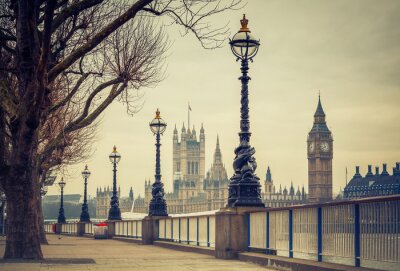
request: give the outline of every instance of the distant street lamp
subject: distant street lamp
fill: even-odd
[[[84,200],[82,205],[82,209],[80,217],[80,222],[90,222],[90,216],[88,211],[87,198],[87,181],[91,174],[89,170],[88,171],[88,166],[86,165],[84,170],[82,171],[82,175],[84,179]]]
[[[110,161],[113,163],[113,192],[110,203],[110,207],[108,216],[108,220],[121,220],[121,213],[119,207],[119,202],[117,193],[116,182],[116,173],[117,171],[116,166],[119,161],[120,161],[121,157],[121,155],[117,152],[116,147],[117,146],[114,146],[113,151],[109,156]]]
[[[164,120],[160,116],[160,112],[157,108],[156,116],[149,125],[151,130],[156,137],[156,168],[155,181],[152,186],[152,198],[150,202],[149,209],[149,216],[168,216],[167,210],[167,206],[166,202],[164,198],[164,194],[163,183],[161,182],[160,165],[160,135],[162,135],[165,130],[167,125]]]
[[[248,82],[250,78],[247,74],[249,69],[248,64],[248,60],[252,61],[258,50],[260,43],[250,33],[248,26],[248,21],[243,14],[243,18],[240,22],[242,27],[240,29],[229,42],[233,53],[237,57],[237,61],[241,60],[241,70],[242,74],[240,78],[242,84],[241,93],[241,108],[240,133],[239,131],[240,142],[239,146],[235,149],[236,156],[233,163],[234,173],[230,180],[228,202],[228,207],[245,206],[265,206],[261,199],[261,190],[259,180],[255,173],[257,165],[254,157],[255,149],[250,146],[250,138],[251,134],[250,129],[249,115]]]
[[[63,198],[63,190],[66,184],[62,178],[60,182],[58,184],[61,190],[61,198],[60,205],[59,214],[57,222],[60,223],[66,223],[65,215],[64,215]]]

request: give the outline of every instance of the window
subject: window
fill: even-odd
[[[196,173],[195,172],[195,164],[196,163],[192,162],[192,174]]]
[[[198,174],[198,162],[196,162],[196,174]]]
[[[190,163],[188,160],[187,165],[187,174],[190,174]]]

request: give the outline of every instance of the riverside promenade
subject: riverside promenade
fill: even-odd
[[[264,267],[254,264],[237,260],[225,260],[217,259],[213,256],[205,255],[197,253],[183,252],[151,245],[143,245],[134,243],[130,243],[112,239],[104,240],[95,240],[85,237],[63,236],[59,240],[57,235],[46,235],[50,245],[43,245],[42,249],[45,257],[45,261],[10,261],[0,260],[0,271],[34,271],[55,270],[70,271],[91,270],[130,271],[134,270],[153,271],[159,270],[164,271],[202,270],[207,271],[267,271],[274,269]],[[4,237],[0,237],[0,254],[4,255],[5,241]]]

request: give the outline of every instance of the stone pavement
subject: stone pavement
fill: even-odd
[[[195,253],[177,251],[156,246],[147,246],[133,243],[129,243],[116,240],[96,240],[84,237],[62,236],[60,240],[56,235],[47,235],[49,245],[43,245],[42,249],[46,259],[42,262],[17,262],[0,260],[0,271],[41,271],[45,270],[72,271],[84,270],[117,271],[139,270],[148,271],[154,271],[158,270],[165,271],[197,270],[212,271],[267,271],[272,269],[266,268],[250,263],[234,260],[224,260],[216,259],[212,256]],[[3,256],[5,242],[4,238],[0,240],[0,252]]]

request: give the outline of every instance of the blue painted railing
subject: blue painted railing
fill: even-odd
[[[277,208],[269,208],[264,211],[250,212],[248,221],[249,251],[261,251],[268,254],[330,262],[359,266],[381,268],[388,270],[397,270],[400,263],[400,196],[389,196],[354,200],[333,202],[322,204],[314,204]]]

